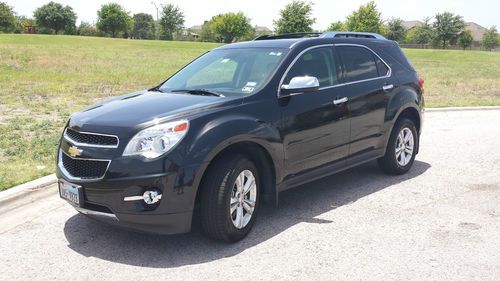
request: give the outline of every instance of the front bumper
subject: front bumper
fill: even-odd
[[[73,129],[79,137],[91,135],[92,139],[88,138],[82,140],[69,137],[64,133],[59,146],[56,174],[58,178],[81,187],[81,197],[79,206],[75,206],[78,211],[90,217],[112,224],[141,231],[165,234],[181,233],[190,231],[192,218],[198,186],[201,179],[202,172],[208,163],[200,162],[187,162],[188,158],[184,153],[187,149],[181,144],[167,155],[154,159],[145,159],[137,156],[123,157],[122,153],[127,142],[118,140],[127,140],[130,136],[119,133],[114,145],[89,144],[90,142],[103,141],[102,137],[109,139],[111,135],[105,135],[98,133],[81,132],[77,126]],[[144,200],[130,201],[125,201],[124,198],[142,196],[144,191],[158,191],[162,196],[159,202],[149,205]]]
[[[58,167],[56,173],[58,178],[80,186],[82,190],[82,198],[80,206],[73,205],[77,211],[94,219],[121,227],[144,232],[163,234],[173,234],[189,232],[191,229],[191,225],[197,190],[197,182],[195,178],[201,165],[193,165],[185,167],[174,166],[169,168],[167,173],[139,175],[126,177],[114,176],[126,174],[124,169],[133,170],[135,166],[132,162],[127,165],[117,165],[123,171],[119,173],[111,168],[102,179],[95,181],[75,180],[69,177]],[[161,200],[157,203],[148,206],[143,200],[131,201],[125,201],[124,197],[139,196],[148,190],[158,190],[162,195]],[[147,167],[147,162],[142,165]]]
[[[191,226],[192,212],[179,213],[175,214],[168,214],[151,216],[145,215],[139,215],[119,214],[118,216],[114,214],[96,211],[74,206],[77,211],[87,216],[102,222],[116,226],[121,228],[150,233],[159,234],[172,234],[185,233],[191,231]]]

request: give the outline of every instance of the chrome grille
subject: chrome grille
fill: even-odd
[[[105,147],[110,147],[117,148],[119,142],[118,137],[111,135],[107,135],[94,133],[84,132],[80,132],[67,128],[64,134],[64,138],[76,145],[84,146]]]
[[[59,156],[59,166],[64,174],[71,179],[84,180],[95,180],[103,178],[109,166],[110,160],[86,159],[81,159],[73,158],[69,156],[64,152],[60,151]]]

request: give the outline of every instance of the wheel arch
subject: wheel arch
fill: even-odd
[[[422,117],[420,113],[420,108],[416,104],[412,103],[408,103],[400,108],[394,116],[390,121],[390,128],[387,135],[385,142],[384,149],[384,153],[385,155],[385,150],[389,141],[390,137],[397,122],[403,118],[407,118],[413,121],[416,127],[418,134],[419,138],[422,126]],[[419,146],[417,146],[417,155],[419,151]]]
[[[203,187],[203,182],[206,178],[211,167],[218,161],[232,154],[242,154],[254,163],[259,172],[261,184],[261,200],[266,203],[273,204],[277,204],[278,195],[277,194],[276,182],[278,170],[278,164],[266,147],[261,143],[244,138],[248,140],[232,141],[228,141],[218,146],[208,157],[202,171],[199,172],[200,176],[197,186],[198,186],[194,203],[195,214],[198,210],[200,199],[200,194]]]

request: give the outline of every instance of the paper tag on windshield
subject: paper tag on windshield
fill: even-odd
[[[254,91],[254,87],[253,87],[246,86],[242,88],[242,92],[246,93],[250,93]]]
[[[257,84],[257,82],[247,82],[245,86],[251,87],[255,87]]]
[[[221,63],[227,63],[229,60],[229,58],[224,58],[226,59],[221,60]]]

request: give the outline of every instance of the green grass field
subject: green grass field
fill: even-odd
[[[167,77],[186,63],[204,52],[217,46],[218,44],[206,43],[151,41],[63,36],[31,35],[0,35],[0,191],[13,186],[53,172],[55,163],[55,152],[59,136],[66,121],[72,112],[103,99],[155,85]],[[426,101],[428,106],[500,105],[500,53],[426,50],[405,50],[412,62],[426,80]]]

